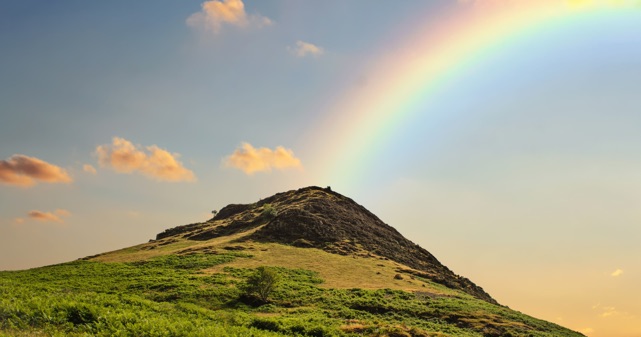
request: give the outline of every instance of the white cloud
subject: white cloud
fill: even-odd
[[[292,150],[279,146],[273,150],[268,148],[254,148],[250,143],[243,143],[240,148],[236,150],[229,156],[223,160],[225,166],[238,169],[249,175],[252,175],[257,172],[268,172],[274,169],[282,170],[292,168],[302,168],[301,162],[294,154]]]
[[[191,28],[201,29],[215,33],[219,33],[224,25],[228,25],[240,27],[252,27],[259,28],[265,26],[271,25],[272,21],[268,18],[260,15],[247,15],[242,0],[212,0],[201,3],[201,11],[194,13],[187,18],[186,22]]]
[[[616,269],[615,271],[610,274],[613,277],[617,277],[623,274],[623,270],[621,269]]]
[[[323,48],[320,47],[311,43],[306,42],[298,40],[295,46],[291,46],[287,48],[290,52],[298,57],[304,57],[309,55],[312,56],[321,56],[324,52]]]

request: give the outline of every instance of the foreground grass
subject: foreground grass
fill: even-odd
[[[526,336],[543,337],[580,335],[548,322],[541,321],[508,309],[477,300],[463,293],[445,295],[433,292],[407,291],[395,289],[350,289],[328,288],[319,273],[305,269],[274,267],[283,281],[271,297],[271,303],[260,305],[244,295],[238,288],[252,273],[254,256],[236,251],[215,254],[165,255],[142,261],[108,263],[91,261],[79,261],[18,272],[0,272],[0,336],[282,336]],[[427,280],[416,280],[427,284]]]

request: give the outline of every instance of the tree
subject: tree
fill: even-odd
[[[276,288],[279,282],[280,278],[277,272],[271,268],[260,266],[256,270],[247,280],[244,287],[247,295],[254,295],[264,302],[268,302],[268,297]]]

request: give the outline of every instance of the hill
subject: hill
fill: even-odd
[[[411,242],[356,202],[327,188],[308,187],[278,194],[251,204],[225,206],[210,221],[171,228],[161,233],[148,243],[63,264],[15,272],[0,272],[0,334],[13,335],[190,336],[570,336],[583,336],[554,324],[533,318],[500,305],[481,288],[466,278],[456,275],[426,250]],[[259,300],[248,293],[245,285],[260,266],[265,266],[281,279],[267,301]]]
[[[480,299],[496,304],[495,300],[481,288],[465,278],[456,275],[441,263],[429,252],[405,238],[400,233],[353,200],[328,189],[309,187],[297,190],[280,193],[253,204],[245,205],[229,205],[224,208],[206,225],[198,224],[170,229],[156,236],[158,240],[173,237],[195,240],[206,240],[218,237],[248,233],[239,241],[271,242],[300,247],[314,247],[332,253],[390,260],[411,268],[403,271],[444,285],[453,289],[459,289]]]

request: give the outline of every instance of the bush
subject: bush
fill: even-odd
[[[276,321],[269,319],[265,319],[257,318],[252,321],[252,322],[250,326],[258,329],[270,331],[277,332],[280,330],[280,324]]]
[[[261,217],[265,219],[271,219],[277,216],[279,214],[278,213],[275,207],[271,204],[265,204],[261,213]]]
[[[324,337],[331,336],[335,335],[331,332],[331,330],[324,327],[316,326],[317,327],[313,327],[306,332],[306,335],[314,337]]]
[[[66,310],[66,317],[67,321],[75,325],[90,324],[96,322],[98,318],[95,312],[90,308],[86,306],[82,305],[75,305],[69,306]]]
[[[256,270],[247,280],[243,288],[244,288],[246,294],[256,296],[262,301],[266,303],[270,294],[275,290],[278,285],[280,277],[275,270],[264,266],[259,266]]]

